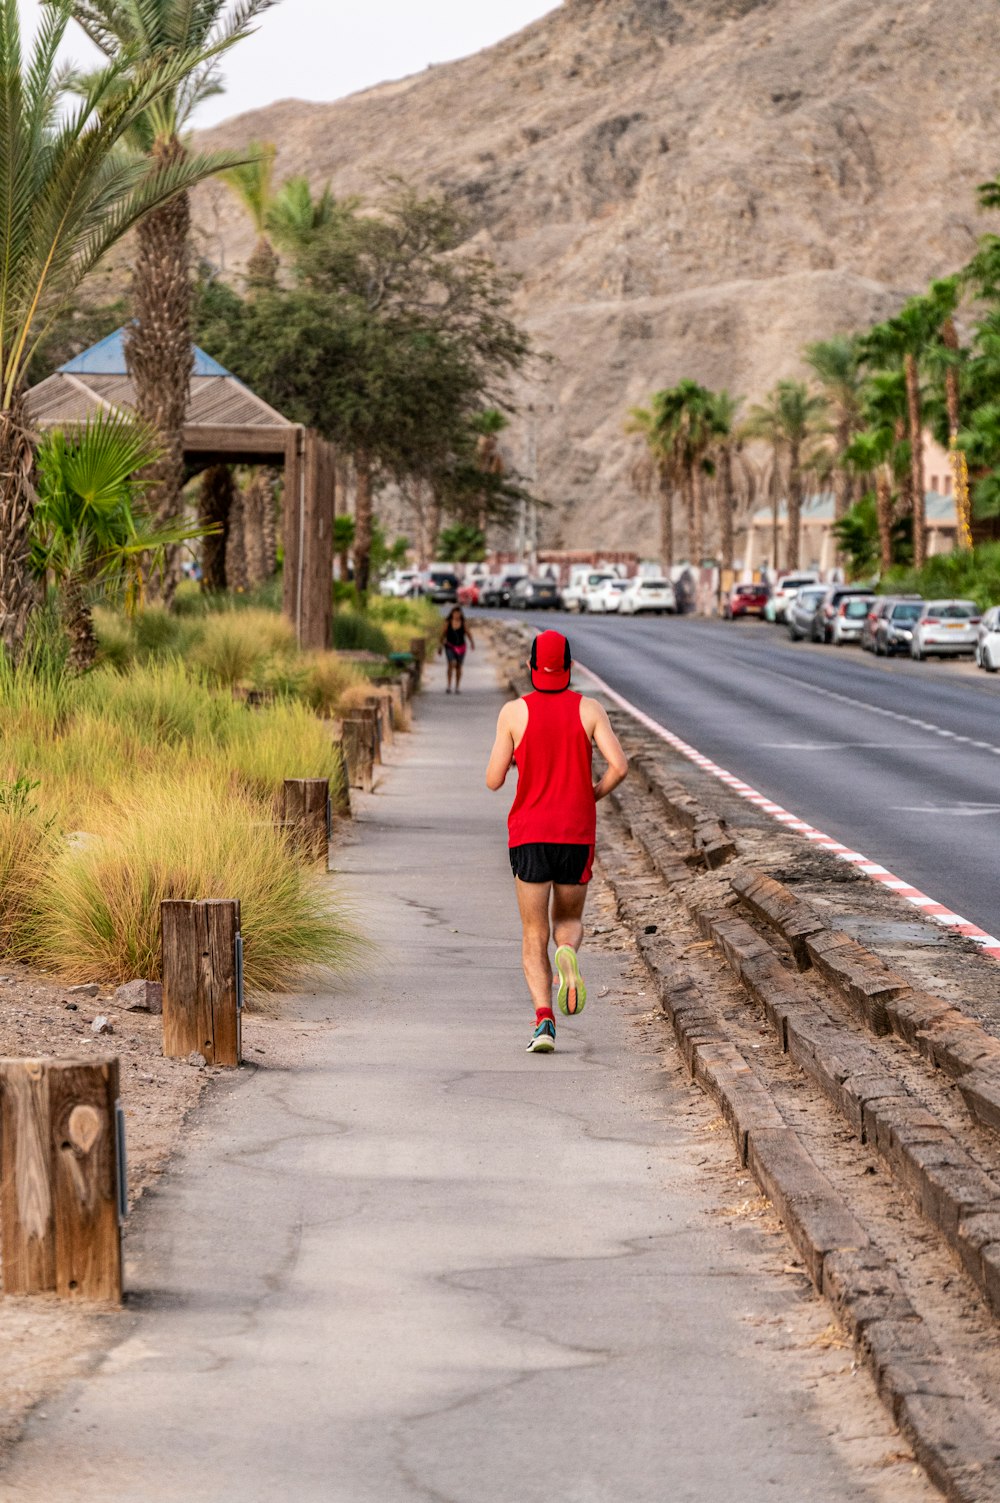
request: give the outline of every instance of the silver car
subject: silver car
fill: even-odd
[[[983,615],[977,630],[977,643],[975,649],[975,659],[977,666],[989,672],[997,672],[1000,668],[1000,605],[989,608]]]
[[[841,601],[830,624],[830,641],[837,646],[859,642],[864,624],[874,600],[874,596],[850,596]]]
[[[898,652],[909,652],[911,646],[914,626],[921,614],[923,602],[919,600],[892,600],[877,624],[874,645],[876,656],[892,656]]]
[[[914,624],[910,648],[911,657],[917,661],[936,655],[975,654],[981,613],[974,602],[967,600],[929,600],[924,603],[919,617]]]
[[[785,612],[789,635],[794,642],[811,637],[815,614],[828,591],[825,585],[803,587],[786,603]]]

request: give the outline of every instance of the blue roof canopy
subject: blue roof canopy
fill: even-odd
[[[124,339],[126,329],[122,327],[59,368],[62,373],[123,376],[128,375]],[[229,377],[231,373],[195,345],[193,375],[197,377]]]

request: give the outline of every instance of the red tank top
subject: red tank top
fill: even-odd
[[[580,719],[581,694],[568,690],[557,693],[534,692],[523,697],[528,710],[528,724],[514,755],[518,771],[518,789],[508,819],[509,847],[538,842],[593,845],[596,837],[596,804],[593,791],[591,741]]]

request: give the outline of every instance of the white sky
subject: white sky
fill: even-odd
[[[196,122],[204,127],[230,116],[288,97],[327,102],[386,80],[417,72],[430,65],[470,54],[509,35],[556,7],[558,0],[496,0],[490,5],[477,0],[349,0],[283,0],[260,19],[258,33],[236,46],[224,61],[227,93],[204,104]],[[75,61],[86,62],[90,50],[79,28],[72,27],[69,54]],[[32,27],[40,12],[39,0],[18,0],[23,22]]]

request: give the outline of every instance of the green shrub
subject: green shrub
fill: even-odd
[[[931,557],[921,570],[894,569],[883,578],[882,588],[885,593],[918,593],[927,599],[944,598],[964,598],[973,600],[982,611],[1000,602],[1000,542],[987,542],[971,550],[957,550],[953,553]]]
[[[390,642],[385,632],[371,619],[357,611],[337,611],[333,618],[333,645],[339,651],[369,651],[385,657],[391,650]]]

